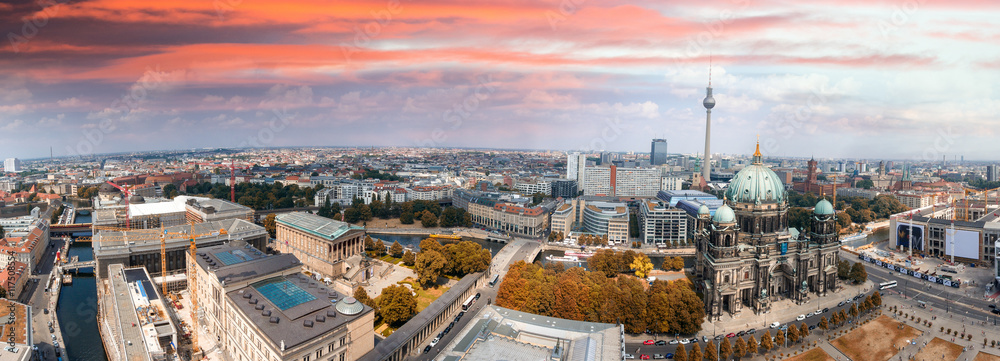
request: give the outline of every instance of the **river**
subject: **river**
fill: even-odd
[[[73,274],[73,284],[62,287],[58,304],[57,313],[64,336],[65,345],[68,354],[66,359],[70,360],[93,361],[107,361],[106,355],[98,328],[96,316],[97,310],[96,279],[93,274],[92,268],[84,268],[77,274]],[[75,243],[69,250],[69,257],[79,256],[80,261],[88,261],[93,259],[91,243]]]

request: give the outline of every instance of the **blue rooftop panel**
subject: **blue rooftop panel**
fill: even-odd
[[[256,290],[278,308],[283,311],[303,303],[311,301],[317,298],[297,285],[287,280],[283,277],[277,277],[255,283],[251,285]]]

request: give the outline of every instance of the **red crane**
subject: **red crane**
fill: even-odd
[[[230,170],[231,168],[231,176],[230,180],[231,192],[231,202],[236,203],[235,196],[235,169],[249,169],[250,167],[244,164],[236,168],[234,160],[231,159]]]
[[[130,230],[130,217],[129,202],[132,194],[127,187],[123,187],[113,182],[107,181],[106,183],[111,185],[122,192],[126,202],[126,213],[125,228]]]

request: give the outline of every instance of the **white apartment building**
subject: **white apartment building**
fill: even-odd
[[[658,201],[646,201],[640,202],[638,220],[642,241],[646,244],[664,244],[679,243],[685,241],[687,236],[687,224],[688,216],[685,211],[677,208],[671,208],[666,202]]]

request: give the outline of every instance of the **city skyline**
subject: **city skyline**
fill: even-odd
[[[626,151],[645,152],[651,138],[666,138],[673,153],[698,153],[703,147],[702,95],[707,84],[710,57],[715,98],[712,153],[747,154],[759,132],[763,156],[887,159],[938,161],[964,154],[967,161],[991,159],[993,125],[1000,110],[996,89],[1000,51],[988,45],[1000,36],[1000,25],[992,17],[999,4],[971,0],[942,3],[916,1],[854,2],[845,8],[842,2],[824,1],[790,7],[774,1],[655,2],[639,1],[584,2],[571,0],[508,3],[379,1],[263,3],[231,0],[131,4],[100,0],[75,3],[0,3],[6,41],[0,46],[0,129],[3,133],[0,156],[26,159],[62,156],[168,149],[258,146],[411,146]]]

